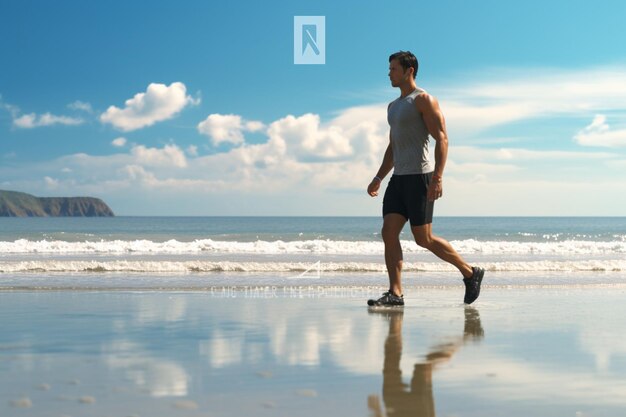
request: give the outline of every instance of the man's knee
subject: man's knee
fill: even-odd
[[[381,234],[383,241],[387,244],[399,242],[399,238],[401,230],[400,230],[394,225],[386,225],[384,224],[381,230]]]
[[[433,241],[433,237],[432,234],[425,230],[419,229],[415,230],[413,230],[414,239],[419,246],[427,249],[431,246]]]
[[[393,228],[383,225],[382,229],[381,230],[381,234],[382,238],[385,243],[390,243],[399,239],[399,234],[397,234]]]

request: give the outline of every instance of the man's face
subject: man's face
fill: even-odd
[[[388,75],[390,79],[391,84],[393,87],[397,87],[408,80],[411,76],[411,67],[405,71],[401,65],[399,64],[398,60],[394,59],[389,64],[389,71]]]

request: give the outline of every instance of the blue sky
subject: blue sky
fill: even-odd
[[[421,62],[417,83],[439,98],[448,125],[451,147],[444,179],[444,198],[437,203],[437,215],[626,215],[626,56],[623,49],[625,4],[619,1],[600,2],[406,1],[226,2],[0,1],[0,187],[40,195],[92,195],[104,198],[119,215],[379,215],[382,200],[367,197],[365,187],[378,168],[387,141],[386,104],[399,94],[387,81],[388,54],[404,48],[413,51]],[[293,65],[293,17],[319,14],[326,17],[326,65]]]

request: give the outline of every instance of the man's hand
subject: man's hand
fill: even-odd
[[[434,179],[434,177],[429,186],[427,195],[429,201],[434,201],[441,197],[442,197],[443,193],[442,187],[442,183],[441,179]]]
[[[382,181],[378,178],[374,178],[369,185],[367,189],[367,193],[372,197],[376,197],[378,195],[378,191],[380,187]]]

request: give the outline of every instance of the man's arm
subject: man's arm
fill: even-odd
[[[391,135],[389,136],[390,140],[384,155],[383,160],[379,169],[376,175],[372,180],[367,189],[368,194],[373,197],[377,196],[383,178],[392,170],[393,166],[393,154],[391,144]]]
[[[436,140],[435,153],[435,165],[433,179],[429,187],[428,194],[429,200],[433,201],[442,196],[442,180],[448,152],[448,138],[445,124],[445,120],[436,98],[426,93],[422,93],[416,97],[414,102],[418,111],[420,111],[429,133]]]

